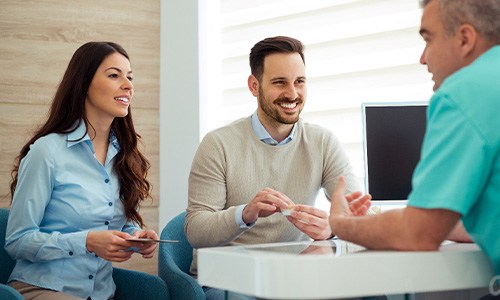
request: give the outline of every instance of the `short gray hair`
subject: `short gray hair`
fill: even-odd
[[[471,24],[479,33],[482,36],[495,44],[500,44],[500,0],[421,0],[421,6],[424,7],[432,1],[440,1],[440,14],[445,28],[446,34],[453,35],[461,24]]]

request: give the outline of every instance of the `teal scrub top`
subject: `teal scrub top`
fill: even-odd
[[[473,239],[482,249],[490,259],[496,274],[500,274],[500,46],[495,46],[475,60],[472,64],[459,70],[446,79],[431,99],[427,114],[427,128],[422,148],[421,159],[415,170],[412,182],[413,189],[409,196],[408,206],[430,209],[447,209],[460,213],[465,227]]]

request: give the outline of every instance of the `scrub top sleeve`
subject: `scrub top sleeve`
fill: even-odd
[[[409,197],[409,206],[425,208],[438,208],[449,209],[463,214],[469,210],[474,203],[471,199],[478,199],[479,194],[485,186],[494,156],[481,133],[453,101],[442,95],[433,99],[428,114],[428,125],[423,144],[421,160],[417,166],[413,177],[412,184],[413,189]]]

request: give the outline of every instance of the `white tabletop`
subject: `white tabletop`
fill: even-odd
[[[494,275],[490,262],[481,250],[474,244],[443,243],[439,251],[425,252],[379,251],[368,251],[355,244],[335,240],[331,241],[282,243],[260,245],[207,248],[198,250],[198,281],[203,285],[263,298],[276,299],[324,299],[410,293],[487,287]]]

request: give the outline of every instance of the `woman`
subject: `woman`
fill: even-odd
[[[122,262],[128,260],[136,250],[146,258],[152,257],[157,244],[128,241],[127,239],[143,237],[158,239],[158,235],[153,231],[140,229],[144,224],[138,210],[140,203],[150,196],[150,185],[146,178],[150,163],[136,148],[140,136],[135,131],[129,104],[133,98],[132,72],[128,55],[121,46],[110,42],[89,42],[80,47],[74,54],[53,99],[48,119],[22,149],[13,169],[11,186],[12,204],[7,227],[5,249],[17,261],[8,283],[22,293],[26,299],[42,296],[36,299],[108,299],[113,297],[115,289],[112,277],[112,262]]]

